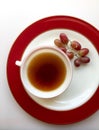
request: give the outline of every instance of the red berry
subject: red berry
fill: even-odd
[[[89,49],[85,48],[81,48],[83,49],[79,50],[78,54],[83,57],[84,56],[88,54],[89,53]]]
[[[90,62],[90,58],[86,56],[82,57],[80,57],[80,61],[83,63],[89,63]]]
[[[72,52],[68,52],[67,50],[66,55],[70,58],[68,59],[73,59],[74,55],[74,53]]]
[[[64,47],[59,47],[59,49],[63,51],[65,54],[67,49]]]
[[[81,64],[80,58],[78,58],[74,60],[74,65],[77,67],[79,67]]]
[[[59,39],[55,39],[54,42],[54,44],[58,47],[64,47],[64,45]]]
[[[63,44],[67,44],[69,40],[68,39],[68,38],[65,33],[60,33],[60,39]]]
[[[79,42],[75,41],[71,41],[71,47],[76,50],[80,50],[81,48],[81,46]]]

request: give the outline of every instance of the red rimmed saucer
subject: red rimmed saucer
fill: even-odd
[[[30,98],[23,88],[20,77],[19,69],[20,68],[16,66],[15,63],[16,60],[20,60],[26,48],[31,41],[36,37],[43,32],[48,31],[54,29],[58,29],[63,28],[72,30],[80,33],[89,39],[94,45],[98,52],[99,52],[98,40],[99,38],[99,32],[94,27],[87,23],[79,19],[67,16],[53,16],[51,17],[45,18],[34,23],[24,30],[18,37],[13,45],[9,54],[7,65],[7,76],[10,89],[14,97],[20,106],[28,113],[32,116],[40,120],[48,123],[57,124],[68,124],[77,122],[82,120],[88,117],[98,110],[99,108],[99,103],[95,101],[97,101],[99,97],[99,88],[93,96],[89,101],[80,107],[77,108],[72,110],[66,111],[58,111],[50,110],[39,105],[33,100]]]

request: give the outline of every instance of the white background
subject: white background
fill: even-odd
[[[98,29],[99,29],[99,0],[0,0],[0,130],[34,130],[32,129],[41,130],[85,130],[83,129],[92,130],[99,130],[99,111],[98,111],[94,114],[88,118],[78,123],[77,123],[70,125],[53,125],[42,122],[34,118],[29,115],[17,104],[12,95],[10,91],[7,83],[6,74],[6,63],[8,54],[13,43],[20,33],[28,26],[32,23],[42,18],[53,15],[68,15],[80,18],[88,22],[94,26]]]

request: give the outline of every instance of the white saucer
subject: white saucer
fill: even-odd
[[[87,47],[90,51],[88,55],[89,56],[91,60],[90,63],[81,66],[77,68],[73,65],[73,60],[70,62],[72,62],[73,70],[73,78],[71,83],[69,87],[65,92],[58,96],[54,98],[48,99],[42,99],[34,96],[29,93],[28,94],[33,100],[42,106],[49,109],[53,110],[62,111],[71,110],[76,108],[86,103],[93,95],[96,91],[98,87],[99,81],[99,56],[97,51],[92,43],[84,36],[77,32],[66,29],[52,29],[54,30],[47,31],[41,34],[34,39],[32,41],[27,47],[22,57],[22,59],[32,50],[38,47],[42,46],[46,46],[50,45],[51,46],[55,46],[54,43],[54,39],[58,38],[60,33],[66,33],[69,38],[69,39],[78,41],[81,43],[82,47]]]

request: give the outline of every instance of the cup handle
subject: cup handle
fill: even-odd
[[[15,64],[16,65],[20,67],[22,63],[21,61],[16,61]]]

